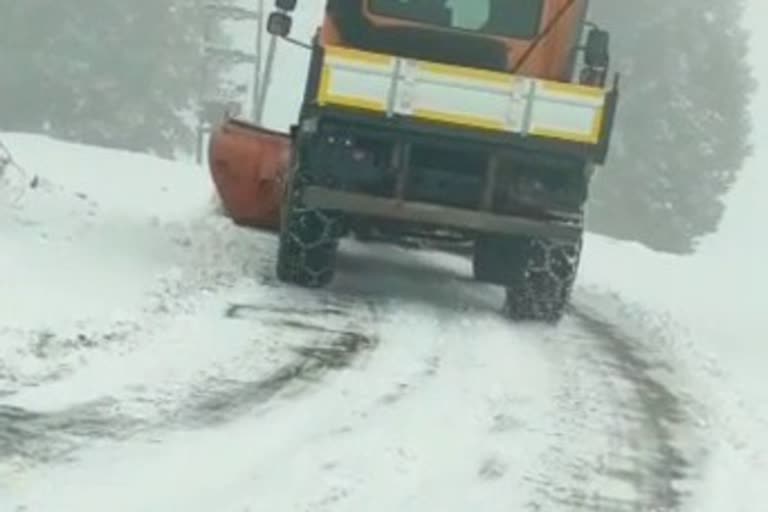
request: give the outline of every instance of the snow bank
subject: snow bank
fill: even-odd
[[[257,234],[236,229],[228,220],[212,215],[212,185],[205,169],[132,153],[70,144],[35,135],[0,134],[27,176],[34,177],[34,188],[26,181],[3,181],[0,191],[0,396],[39,381],[56,378],[87,364],[87,360],[101,351],[103,377],[120,373],[119,353],[135,349],[135,345],[158,339],[150,333],[173,312],[177,312],[179,326],[163,326],[173,334],[154,356],[171,356],[182,349],[184,340],[199,326],[194,318],[183,319],[195,308],[205,309],[205,300],[219,288],[247,278],[248,269],[260,263],[251,244]],[[134,368],[151,369],[151,353],[136,355],[147,363]],[[50,389],[47,402],[57,402]],[[218,310],[202,317],[222,316]]]
[[[160,225],[186,221],[204,211],[210,196],[210,187],[200,169],[139,155],[64,143],[38,136],[2,134],[4,140],[27,175],[36,177],[36,187],[20,190],[17,182],[14,193],[21,192],[20,201],[0,203],[0,277],[2,324],[9,328],[36,324],[42,329],[71,325],[79,320],[110,317],[144,300],[149,287],[155,285],[160,273],[168,271],[184,248]],[[120,175],[120,179],[103,179],[105,175]]]
[[[61,427],[43,434],[89,445],[73,465],[52,465],[19,472],[15,460],[0,459],[0,500],[23,498],[31,510],[162,509],[208,510],[248,503],[266,503],[278,511],[304,501],[314,511],[333,506],[336,494],[356,494],[360,504],[379,497],[385,511],[405,499],[444,505],[455,499],[465,503],[488,500],[487,485],[502,490],[505,481],[479,482],[465,493],[464,481],[476,481],[478,469],[491,480],[503,472],[522,481],[540,452],[552,441],[537,429],[511,434],[526,441],[508,446],[481,439],[487,430],[515,416],[554,418],[560,413],[547,396],[561,386],[559,374],[551,369],[536,329],[509,332],[507,323],[492,312],[502,294],[494,293],[491,306],[482,290],[467,290],[451,270],[428,271],[433,263],[394,249],[378,274],[371,277],[367,261],[345,261],[346,271],[328,294],[269,285],[274,237],[232,227],[227,220],[209,215],[210,180],[202,169],[131,154],[61,143],[38,136],[1,135],[24,167],[39,177],[39,187],[27,190],[20,203],[4,204],[0,224],[2,312],[0,319],[0,391],[3,407],[47,415],[87,408],[96,418],[126,417],[159,428],[122,444],[81,438]],[[261,408],[256,384],[286,360],[286,345],[310,346],[347,331],[381,339],[374,360],[364,368],[348,367],[314,393],[272,401]],[[232,303],[245,304],[253,318],[223,320],[224,309]],[[234,414],[219,426],[210,416],[236,409],[241,399],[248,413],[241,420]],[[212,428],[194,428],[183,421],[191,406],[200,423],[211,422]],[[504,500],[520,504],[531,497],[521,491],[504,495]],[[401,494],[385,492],[381,480],[404,486]],[[488,311],[463,317],[465,302]],[[432,471],[434,460],[453,467],[452,473]],[[334,314],[326,313],[341,296],[351,297]],[[483,351],[466,342],[481,331]],[[350,252],[381,253],[379,248],[353,246]],[[419,497],[426,475],[435,491]],[[375,457],[361,457],[362,448],[374,445]],[[440,491],[446,481],[451,484],[453,498]],[[300,497],[287,487],[292,483],[304,488]],[[509,371],[511,363],[526,361],[517,371]],[[454,416],[459,399],[465,414]],[[374,297],[378,315],[369,318]],[[492,492],[492,506],[503,506]],[[217,294],[217,282],[227,293]]]
[[[749,6],[745,23],[753,31],[752,62],[761,87],[753,103],[753,114],[755,154],[747,163],[737,184],[726,199],[726,213],[718,233],[704,239],[697,254],[688,258],[656,254],[633,244],[621,243],[594,236],[588,240],[580,281],[579,299],[610,308],[606,296],[625,306],[602,311],[616,321],[635,326],[669,355],[681,378],[688,378],[692,393],[700,403],[701,423],[712,441],[701,486],[697,490],[692,509],[698,512],[727,510],[762,511],[768,499],[764,484],[768,479],[768,380],[765,375],[765,362],[768,358],[764,318],[768,310],[768,232],[760,223],[768,217],[768,145],[768,66],[763,56],[768,49],[768,35],[758,24],[764,17],[766,6],[753,0]]]

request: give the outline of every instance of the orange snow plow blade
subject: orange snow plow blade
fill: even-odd
[[[239,120],[229,119],[212,132],[209,144],[209,168],[218,194],[227,215],[236,223],[243,226],[274,230],[278,229],[283,182],[283,176],[290,162],[291,142],[289,135],[261,128]]]

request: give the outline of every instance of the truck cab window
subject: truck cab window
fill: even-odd
[[[540,27],[543,8],[543,0],[368,0],[369,11],[373,14],[433,25],[443,28],[474,32],[482,34],[522,39],[530,39],[536,36]]]

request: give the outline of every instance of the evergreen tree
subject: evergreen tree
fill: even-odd
[[[747,36],[739,23],[744,8],[742,0],[645,0],[630,2],[610,0],[593,0],[591,19],[611,31],[614,68],[622,74],[622,93],[611,154],[606,165],[596,177],[589,217],[590,229],[613,237],[638,241],[654,249],[677,253],[688,253],[695,249],[697,238],[715,230],[723,213],[722,196],[728,191],[750,150],[747,141],[749,133],[748,99],[753,86],[747,62]]]
[[[190,149],[195,138],[184,119],[196,105],[201,80],[203,19],[202,0],[79,0],[75,2],[56,0],[26,0],[19,2],[4,0],[0,5],[0,130],[42,132],[73,141],[156,153],[168,157],[178,148]]]

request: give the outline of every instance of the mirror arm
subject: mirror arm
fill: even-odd
[[[311,51],[313,48],[311,44],[300,41],[289,36],[284,36],[281,38],[285,40],[285,41],[294,45]]]

